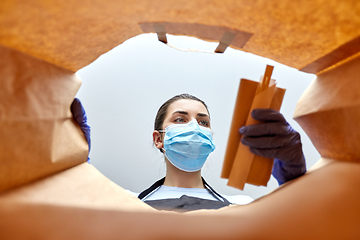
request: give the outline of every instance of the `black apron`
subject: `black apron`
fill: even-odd
[[[217,201],[213,200],[203,199],[195,197],[191,197],[186,195],[183,195],[179,198],[166,199],[152,200],[145,200],[144,202],[154,208],[158,210],[167,210],[179,212],[184,212],[203,209],[218,209],[232,204],[226,199],[215,191],[211,186],[207,184],[205,180],[202,177],[203,184],[210,192],[215,198],[222,199]],[[150,187],[139,194],[138,198],[141,200],[150,194],[164,183],[165,177],[156,182]]]

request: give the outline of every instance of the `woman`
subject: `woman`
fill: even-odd
[[[217,209],[231,204],[227,199],[223,197],[208,185],[201,175],[201,169],[210,153],[215,149],[212,136],[209,111],[205,103],[196,97],[188,94],[182,94],[173,97],[164,103],[159,109],[155,120],[153,136],[153,140],[156,148],[163,153],[166,164],[166,176],[155,183],[149,188],[140,193],[138,197],[146,203],[160,210],[165,210],[187,211],[201,209]],[[304,157],[302,151],[300,136],[285,120],[281,114],[271,109],[257,109],[252,112],[252,117],[265,123],[243,127],[239,131],[245,136],[242,140],[243,144],[248,145],[253,153],[270,158],[275,158],[273,174],[280,184],[293,179],[304,174],[306,170]],[[80,103],[76,99],[72,106],[74,117],[87,135],[89,140],[89,129],[84,127],[84,120],[86,116]],[[240,204],[245,204],[251,201],[250,197],[245,196],[240,200]]]
[[[196,97],[188,94],[181,94],[170,99],[161,106],[157,113],[154,126],[153,139],[155,146],[163,153],[166,164],[166,177],[158,181],[137,196],[148,204],[158,209],[176,209],[187,210],[220,208],[231,203],[211,188],[201,176],[201,169],[210,153],[215,149],[212,136],[209,111],[205,103]],[[258,109],[253,117],[257,117],[268,123],[241,128],[241,132],[244,136],[243,143],[251,147],[251,150],[257,154],[272,158],[277,157],[275,162],[274,175],[278,180],[280,184],[304,174],[305,170],[305,163],[301,147],[300,136],[287,123],[280,113],[269,109],[265,110]],[[249,202],[249,197],[244,196],[240,203],[244,204]],[[270,147],[265,144],[270,139],[272,143]]]

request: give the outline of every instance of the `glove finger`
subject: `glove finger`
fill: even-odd
[[[295,134],[291,136],[285,135],[270,136],[258,137],[248,137],[244,136],[241,140],[242,144],[243,144],[250,147],[259,148],[263,149],[278,148],[294,145],[300,142],[300,137],[297,137]]]
[[[89,151],[90,149],[91,142],[90,135],[90,127],[87,123],[87,118],[85,110],[81,102],[78,98],[74,98],[74,99],[71,105],[71,111],[75,120],[79,125],[84,134],[85,137],[89,145]]]
[[[272,149],[268,149],[256,148],[250,147],[250,151],[254,154],[260,156],[268,158],[275,158],[276,154],[277,156],[278,149],[274,148]]]
[[[257,108],[259,109],[255,109],[251,112],[251,116],[255,119],[261,121],[282,122],[286,122],[286,121],[282,114],[277,111],[273,109],[263,109]]]
[[[298,144],[280,148],[265,149],[263,148],[250,148],[250,151],[256,155],[257,155],[269,158],[275,158],[288,163],[292,163],[296,164],[299,160],[303,159],[302,147],[301,143]]]
[[[270,135],[285,135],[291,131],[292,131],[292,129],[290,125],[286,122],[265,122],[267,123],[263,123],[246,126],[240,128],[240,133],[245,136],[253,136],[251,137]]]
[[[84,108],[81,102],[78,98],[74,98],[74,99],[71,105],[71,111],[73,115],[73,117],[80,127],[85,137],[89,147],[89,153],[91,148],[90,127],[87,123],[87,116]],[[90,159],[88,155],[88,157],[87,162],[90,163]]]
[[[71,105],[71,111],[73,115],[74,118],[79,125],[82,125],[87,123],[87,118],[85,110],[82,105],[82,104],[78,98],[74,98],[74,99]]]

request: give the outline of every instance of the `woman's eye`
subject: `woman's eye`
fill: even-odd
[[[177,118],[173,121],[179,123],[184,123],[185,121],[185,119],[183,118]]]
[[[206,120],[201,120],[197,122],[199,123],[198,124],[205,127],[209,127],[209,122]]]

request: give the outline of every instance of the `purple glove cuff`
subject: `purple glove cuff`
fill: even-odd
[[[304,159],[297,164],[288,164],[283,162],[278,159],[274,159],[274,163],[272,171],[272,174],[281,186],[284,183],[297,178],[305,174],[306,170],[306,166],[305,159]]]

